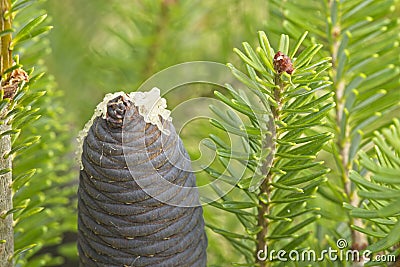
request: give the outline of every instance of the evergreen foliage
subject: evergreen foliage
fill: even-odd
[[[280,39],[272,33],[286,32],[292,39],[300,36],[303,29],[310,31],[311,38],[304,40],[311,47],[316,47],[319,41],[324,47],[314,54],[322,61],[332,57],[332,68],[326,70],[332,85],[324,88],[325,93],[317,95],[317,100],[329,95],[334,95],[335,112],[323,113],[333,138],[323,148],[327,152],[318,157],[327,161],[327,165],[334,170],[326,176],[328,182],[319,184],[317,198],[310,206],[318,209],[321,219],[314,229],[311,239],[305,244],[295,243],[297,248],[310,247],[319,252],[328,245],[336,248],[335,241],[341,238],[347,239],[350,245],[347,249],[369,249],[374,252],[398,254],[397,245],[400,239],[396,233],[399,217],[395,197],[397,186],[398,170],[395,166],[398,156],[394,145],[398,120],[386,130],[399,108],[399,85],[400,59],[398,51],[399,43],[399,20],[391,16],[398,6],[398,1],[301,1],[295,2],[271,1],[272,16],[267,28],[276,41]],[[271,57],[267,62],[256,58],[254,52],[245,44],[246,55],[238,53],[249,69],[250,79],[235,74],[248,88],[257,89],[255,85],[263,81],[256,74],[271,66]],[[305,144],[301,156],[317,156],[311,144]],[[282,170],[279,165],[274,162],[267,178]],[[291,236],[283,236],[269,240],[267,235],[267,243],[275,244]],[[278,147],[289,144],[280,142],[278,137],[276,156],[281,156]],[[274,224],[262,227],[267,234],[274,229]],[[308,222],[307,218],[301,217],[296,229]],[[270,221],[274,210],[268,210],[266,216]],[[292,78],[292,85],[296,86],[296,69]],[[296,172],[292,176],[295,182],[301,174]],[[328,262],[328,264],[352,264],[347,262]],[[305,131],[318,134],[319,130],[308,129]],[[279,46],[280,50],[284,49],[281,36]],[[265,85],[273,87],[272,78]],[[258,89],[268,97],[268,90]],[[297,129],[296,124],[291,123],[297,132],[301,131],[301,127]],[[287,246],[280,244],[279,248],[287,250]],[[272,111],[277,103],[270,103]],[[311,53],[308,47],[302,53]],[[250,255],[243,253],[248,262]],[[393,196],[384,188],[390,188]],[[232,242],[233,247],[238,247],[237,243]],[[367,152],[358,153],[361,148]],[[303,243],[306,236],[300,236]],[[375,161],[368,157],[373,154]],[[280,126],[280,122],[276,122],[276,127]],[[371,151],[371,147],[375,149],[375,154]],[[287,173],[280,173],[284,178]],[[343,220],[348,227],[344,227]]]
[[[212,120],[211,123],[223,130],[242,136],[246,153],[230,150],[228,146],[211,136],[217,146],[217,152],[223,164],[229,158],[244,162],[251,173],[250,177],[240,179],[237,185],[237,189],[222,197],[220,201],[211,204],[222,209],[234,213],[244,228],[244,234],[236,235],[213,226],[209,226],[212,230],[223,235],[245,256],[247,266],[253,266],[258,262],[262,266],[266,263],[254,257],[261,250],[297,249],[312,232],[308,226],[319,219],[318,208],[310,207],[309,201],[314,198],[319,185],[327,180],[323,176],[330,170],[323,166],[323,162],[314,160],[319,151],[332,137],[331,133],[324,131],[324,118],[334,105],[331,92],[325,92],[330,83],[324,72],[330,67],[330,58],[313,58],[323,46],[316,44],[308,47],[297,53],[308,33],[302,34],[293,48],[289,48],[289,37],[282,34],[279,45],[279,51],[272,48],[265,32],[259,32],[259,46],[255,50],[247,43],[243,43],[244,51],[234,50],[245,63],[246,74],[231,66],[232,72],[252,92],[247,94],[242,90],[236,90],[227,84],[231,96],[227,97],[217,92],[217,96],[226,104],[248,117],[248,123],[240,124],[234,120],[231,111],[224,111],[211,107],[220,117],[219,121]],[[291,55],[294,70],[282,71],[279,60],[280,54]],[[244,191],[246,197],[240,201],[234,200],[238,190]],[[211,175],[223,172],[208,168]],[[225,174],[227,180],[235,181],[238,179]],[[261,101],[262,107],[255,106]]]
[[[397,257],[399,252],[398,244],[400,240],[399,199],[400,190],[399,186],[400,168],[400,124],[399,119],[395,119],[389,127],[375,132],[372,139],[374,146],[373,150],[368,153],[363,151],[359,152],[361,168],[359,172],[351,170],[349,177],[358,187],[358,195],[362,200],[360,207],[354,207],[344,203],[344,207],[348,208],[351,216],[357,218],[362,218],[365,222],[365,227],[360,227],[352,224],[353,229],[363,233],[368,236],[370,246],[367,248],[374,252],[386,251]],[[377,262],[372,262],[367,265],[372,266],[378,264]]]
[[[11,151],[6,151],[6,157],[12,158],[12,173],[13,209],[7,213],[13,214],[14,240],[14,250],[13,261],[15,266],[39,266],[59,264],[63,262],[62,257],[44,252],[46,248],[62,243],[63,234],[76,228],[73,213],[74,207],[71,203],[70,199],[75,190],[71,182],[71,161],[68,155],[70,148],[70,138],[66,124],[61,122],[59,118],[64,116],[65,111],[61,105],[60,98],[60,92],[55,91],[55,82],[44,73],[45,68],[41,60],[48,50],[48,42],[45,35],[51,28],[46,22],[46,14],[35,1],[12,1],[11,8],[6,15],[13,16],[12,27],[7,33],[12,33],[10,46],[15,64],[6,73],[13,69],[22,68],[26,70],[29,76],[29,82],[21,83],[14,97],[1,100],[9,105],[2,105],[6,113],[1,120],[13,127],[7,134],[11,135],[12,146]],[[4,80],[8,75],[3,75]]]
[[[376,254],[399,254],[399,218],[398,201],[400,81],[399,30],[400,0],[373,0],[219,1],[206,0],[202,1],[153,0],[139,1],[76,0],[48,1],[44,3],[56,28],[49,39],[44,33],[50,28],[39,1],[12,0],[14,18],[12,28],[1,33],[2,37],[13,37],[13,58],[29,73],[30,81],[20,86],[19,93],[12,99],[1,99],[0,107],[12,121],[12,129],[8,133],[12,142],[14,208],[10,211],[15,219],[15,265],[20,266],[62,265],[63,257],[73,261],[77,256],[75,243],[61,245],[62,236],[76,228],[76,211],[71,198],[75,191],[72,181],[78,175],[71,170],[72,157],[69,146],[105,92],[121,90],[131,91],[156,72],[174,64],[195,60],[206,60],[232,63],[231,69],[237,80],[215,94],[226,106],[211,107],[219,119],[212,121],[214,128],[205,123],[184,132],[182,138],[192,159],[198,155],[196,138],[211,133],[209,147],[216,151],[218,160],[208,170],[208,175],[233,185],[234,189],[221,199],[204,207],[209,242],[208,266],[229,266],[233,263],[255,266],[257,249],[262,248],[264,237],[269,249],[309,248],[318,252],[329,247],[335,248],[337,239],[344,238],[350,245],[346,248],[371,249]],[[170,108],[191,97],[201,95],[212,96],[212,86],[188,88],[182,95],[169,97],[168,101]],[[273,57],[279,51],[288,56],[294,64],[294,72],[276,73]],[[319,266],[351,266],[350,262],[332,262],[327,259]],[[64,95],[55,90],[56,84],[52,76],[42,74],[49,67]],[[73,121],[72,130],[62,121],[69,113]],[[267,261],[268,265],[288,266],[289,262]],[[61,255],[56,257],[47,250],[54,245]],[[233,51],[243,40],[247,40],[242,49]],[[61,96],[68,107],[68,114],[61,104]],[[12,173],[6,168],[0,171],[0,175]],[[238,144],[232,149],[229,136]],[[257,29],[266,32],[256,36]],[[53,53],[46,56],[51,45]],[[237,169],[244,169],[244,176]],[[297,47],[299,38],[303,43]]]

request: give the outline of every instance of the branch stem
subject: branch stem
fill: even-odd
[[[13,266],[12,257],[14,253],[14,243],[13,220],[12,214],[6,214],[13,208],[12,197],[12,174],[11,170],[12,166],[12,161],[11,157],[4,157],[11,149],[11,140],[10,135],[5,135],[0,138],[0,173],[2,173],[0,176],[0,267],[9,267]],[[4,34],[0,40],[0,70],[1,80],[5,80],[4,73],[5,71],[12,66],[12,56],[10,48],[11,38],[11,34]],[[11,6],[11,0],[0,0],[0,27],[1,31],[10,30],[12,21],[10,12]],[[0,134],[11,129],[11,127],[4,118],[0,118]]]
[[[9,170],[9,171],[1,175],[0,176],[0,267],[10,267],[13,265],[11,259],[13,254],[14,248],[13,218],[11,214],[5,216],[8,211],[12,209],[12,191],[11,187],[12,181],[11,165],[12,167],[11,157],[4,158],[4,155],[11,150],[11,139],[9,135],[4,135],[0,140],[0,171]],[[0,133],[4,132],[11,129],[10,125],[4,123],[0,125]]]
[[[258,251],[264,251],[264,253],[267,253],[267,249],[266,251],[267,245],[266,239],[268,232],[268,223],[269,225],[268,219],[264,217],[264,214],[269,214],[269,204],[260,201],[258,211],[258,216],[257,218],[258,222],[258,226],[262,227],[261,228],[261,230],[257,235],[257,246],[256,253],[258,253]],[[261,185],[260,188],[260,194],[261,194],[265,193],[269,202],[269,187],[268,183],[271,179],[271,175],[269,173],[268,175]],[[258,264],[258,266],[263,267],[267,266],[267,262],[258,258],[258,255],[256,255],[256,260]]]
[[[266,177],[262,183],[260,187],[259,200],[263,194],[267,199],[266,203],[260,201],[258,209],[257,224],[261,227],[261,231],[257,235],[257,248],[256,253],[258,254],[259,251],[264,251],[266,254],[268,246],[267,239],[269,222],[268,219],[263,216],[270,213],[270,195],[271,191],[270,184],[273,179],[273,174],[269,170],[269,166],[266,165],[271,164],[268,159],[263,163],[262,170],[262,174]],[[271,107],[273,116],[273,120],[276,122],[280,120],[280,115],[282,108],[282,93],[284,89],[284,84],[281,79],[279,74],[276,74],[275,79],[275,84],[278,85],[278,88],[274,88],[274,99],[278,104],[277,108]],[[276,123],[274,124],[271,123],[269,129],[271,131],[271,135],[266,136],[263,145],[264,150],[272,144],[271,154],[269,155],[274,155],[276,148],[275,144],[277,138],[276,133],[278,132]],[[258,258],[258,255],[256,255],[256,261],[259,267],[266,267],[269,261],[263,260]],[[272,166],[274,165],[275,157],[272,160]],[[267,257],[269,255],[263,255]]]
[[[12,51],[10,48],[10,46],[12,38],[11,33],[7,34],[6,34],[1,37],[1,53],[0,72],[1,76],[3,76],[4,72],[12,66]],[[12,25],[12,17],[10,13],[9,12],[11,9],[11,1],[9,0],[0,0],[0,28],[2,32],[8,30],[10,30]],[[3,78],[4,81],[4,76]]]

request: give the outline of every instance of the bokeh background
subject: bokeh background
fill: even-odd
[[[102,99],[105,93],[122,90],[133,91],[153,74],[175,64],[191,61],[204,60],[224,63],[238,61],[232,51],[233,47],[239,47],[244,40],[249,41],[255,40],[257,31],[263,29],[268,20],[266,1],[252,1],[250,5],[245,1],[188,1],[166,0],[161,1],[95,0],[82,1],[76,0],[63,1],[49,0],[45,6],[52,20],[53,30],[50,35],[50,41],[52,52],[46,60],[50,74],[55,76],[59,89],[65,92],[65,103],[73,115],[71,119],[79,129],[91,114],[95,105]]]

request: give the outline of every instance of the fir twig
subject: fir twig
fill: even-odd
[[[8,212],[13,208],[12,199],[12,191],[11,187],[12,181],[12,175],[11,168],[12,164],[11,157],[6,157],[7,153],[11,150],[11,140],[10,135],[2,135],[0,139],[0,221],[0,267],[11,267],[13,264],[12,257],[14,250],[13,214]],[[12,66],[11,50],[9,49],[11,41],[11,33],[2,35],[1,40],[1,60],[0,68],[1,82],[4,78],[4,72]],[[0,0],[0,27],[2,32],[8,32],[11,28],[11,15],[9,11],[11,7],[11,0]],[[7,122],[3,115],[5,114],[0,114],[0,134],[11,130],[11,126]],[[1,98],[4,98],[4,92],[1,87]]]

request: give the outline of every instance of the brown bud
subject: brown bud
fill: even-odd
[[[293,70],[293,65],[290,58],[286,55],[279,51],[275,54],[273,62],[275,71],[279,74],[283,72],[285,72],[289,74],[292,74]]]

